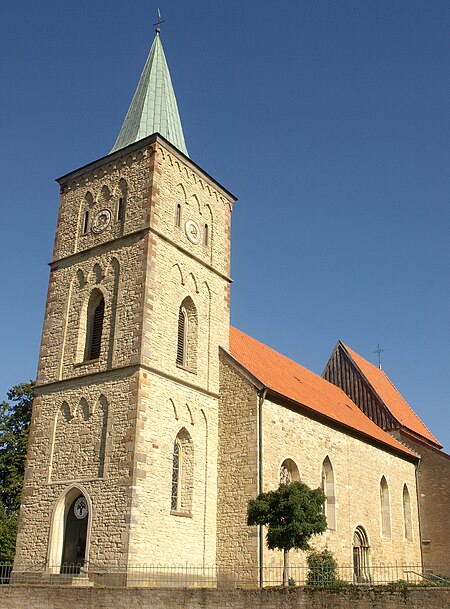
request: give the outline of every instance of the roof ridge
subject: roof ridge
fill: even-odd
[[[440,447],[441,445],[439,441],[404,397],[383,369],[378,367],[340,340],[342,345],[354,363],[365,378],[373,390],[401,426],[425,438],[429,435],[428,440]],[[395,403],[395,397],[386,395],[386,390],[389,395],[389,388],[394,390],[395,394],[399,400],[398,404]],[[388,387],[383,387],[383,382],[388,381]],[[418,427],[416,430],[413,421],[417,421]],[[413,414],[412,421],[408,421],[408,417]],[[367,365],[369,368],[364,369]]]
[[[316,412],[331,422],[338,423],[347,429],[355,431],[365,437],[414,457],[417,455],[374,423],[370,418],[365,415],[343,390],[306,367],[271,347],[236,328],[230,325],[230,353],[237,362],[258,379],[275,394],[282,396],[286,399],[295,403],[309,411]]]
[[[408,406],[415,417],[421,425],[423,425],[428,432],[434,437],[434,436],[431,431],[427,426],[420,418],[405,398],[400,392],[389,377],[384,370],[385,369],[380,369],[383,374],[392,387],[399,396],[405,403]],[[409,427],[406,424],[405,427]]]

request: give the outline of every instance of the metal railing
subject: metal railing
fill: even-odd
[[[283,585],[283,565],[264,566],[262,570],[263,582],[259,582],[259,568],[230,566],[162,565],[133,565],[125,567],[110,565],[98,565],[93,563],[56,565],[47,564],[35,565],[14,565],[0,562],[0,584],[12,584],[74,586],[125,587],[174,588],[242,588],[275,587]],[[310,569],[304,565],[291,564],[289,568],[289,585],[322,587],[396,585],[450,586],[450,566],[423,569],[420,565],[373,565],[355,574],[354,566],[341,566],[335,569],[320,565]]]

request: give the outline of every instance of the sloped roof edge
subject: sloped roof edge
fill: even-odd
[[[256,380],[259,384],[253,383],[258,388],[267,387],[269,395],[278,396],[327,421],[331,424],[350,430],[352,434],[378,446],[382,445],[384,449],[399,453],[406,459],[417,461],[417,455],[371,421],[350,399],[342,390],[319,376],[260,342],[237,329],[230,327],[230,352],[223,350],[228,356],[228,361],[233,365],[246,372],[247,378]],[[317,388],[319,393],[323,393],[324,386],[329,394],[327,397],[331,412],[333,403],[341,415],[345,413],[347,421],[340,419],[336,413],[327,412],[326,406],[306,402],[309,402],[282,389],[282,383],[276,383],[276,377],[270,378],[274,370],[269,370],[272,364],[279,368],[285,365],[295,369],[297,373],[308,377],[308,390],[311,390],[311,382],[322,386]],[[351,408],[354,419],[354,425],[350,423],[351,417],[345,412],[345,408]],[[249,348],[253,351],[251,358],[244,351]],[[258,362],[258,355],[263,356],[265,362]],[[240,351],[239,347],[239,341],[244,341]],[[258,364],[264,367],[257,371]],[[261,353],[255,353],[259,349]]]

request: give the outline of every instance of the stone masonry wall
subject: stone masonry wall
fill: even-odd
[[[147,297],[143,329],[142,363],[162,371],[183,383],[194,385],[217,394],[219,383],[218,346],[228,347],[229,337],[229,264],[231,203],[198,172],[160,146],[155,155],[155,179],[152,191],[151,246],[147,276]],[[176,365],[178,316],[181,303],[188,295],[193,301],[198,317],[196,365],[188,369]],[[188,220],[196,223],[200,231],[198,243],[192,243],[186,232],[186,224]],[[176,226],[176,209],[179,204],[181,208],[180,226]],[[204,243],[204,224],[208,224],[208,244]]]
[[[328,456],[334,472],[336,526],[311,542],[317,550],[326,547],[335,555],[341,567],[348,567],[348,578],[352,577],[352,552],[353,534],[357,526],[363,526],[369,539],[369,565],[404,564],[419,566],[421,562],[415,480],[415,465],[411,462],[297,411],[266,398],[263,405],[263,489],[267,491],[277,488],[280,480],[280,467],[284,460],[291,459],[297,465],[301,479],[313,488],[321,486],[323,461]],[[218,554],[218,564],[235,564],[242,568],[258,563],[258,546],[257,527],[250,528],[245,524],[248,499],[256,497],[258,491],[257,438],[257,390],[224,360],[221,369],[221,391],[219,425]],[[380,482],[383,475],[389,487],[391,534],[385,537],[381,533]],[[403,513],[403,484],[408,486],[411,500],[412,539],[405,539]],[[264,567],[278,569],[282,562],[282,552],[268,550],[264,547]],[[305,565],[305,553],[292,551],[291,564]]]
[[[263,486],[265,491],[274,489],[279,485],[280,467],[284,459],[291,458],[296,464],[300,473],[300,479],[313,488],[321,487],[322,463],[328,455],[334,471],[336,506],[336,529],[328,531],[319,538],[313,538],[312,545],[319,550],[326,547],[334,554],[341,566],[352,566],[352,543],[354,530],[358,526],[363,526],[369,538],[369,560],[372,565],[391,564],[421,565],[421,561],[414,464],[342,431],[337,430],[294,410],[266,399],[263,409],[263,446],[264,462]],[[390,504],[391,535],[387,538],[381,534],[380,491],[380,480],[384,474],[389,488]],[[405,482],[411,498],[413,535],[411,540],[405,539],[402,495]],[[265,564],[281,564],[281,553],[265,550]],[[305,560],[305,554],[292,552],[291,563],[302,564]]]
[[[215,184],[211,178],[156,140],[112,160],[101,160],[61,180],[61,200],[47,300],[17,548],[16,565],[44,565],[49,556],[61,560],[53,539],[58,537],[61,548],[66,509],[60,510],[66,492],[74,487],[91,501],[86,559],[98,565],[190,561],[199,564],[214,564],[216,552],[218,361],[219,344],[227,346],[229,327],[229,230],[232,197]],[[173,445],[179,431],[191,439],[192,458],[189,514],[170,513]],[[176,365],[177,323],[180,303],[190,295],[197,310],[196,368],[187,369]],[[104,297],[105,309],[99,359],[87,360],[86,342],[89,300],[94,293]],[[187,219],[195,220],[203,237],[208,224],[208,241],[190,242],[185,225]],[[181,225],[176,227],[175,208],[181,204]],[[119,199],[124,206],[124,217],[118,217]]]
[[[79,379],[66,388],[59,386],[53,391],[35,399],[26,473],[21,508],[16,557],[16,565],[44,565],[49,555],[48,547],[55,506],[66,489],[75,483],[92,501],[90,544],[87,557],[95,564],[126,564],[128,549],[128,528],[131,504],[128,490],[133,468],[131,445],[134,437],[135,409],[133,405],[137,391],[137,378],[120,375],[113,376],[109,373],[94,379]]]
[[[248,527],[246,523],[247,502],[257,495],[258,483],[258,397],[254,387],[231,366],[222,355],[221,360],[221,377],[219,411],[218,500],[217,531],[217,565],[225,567],[233,567],[243,578],[258,580],[258,532],[256,527]]]
[[[156,374],[143,372],[141,376],[139,404],[140,412],[136,443],[137,472],[133,506],[133,519],[130,526],[130,563],[169,564],[214,565],[216,549],[217,461],[217,398],[182,385],[170,379],[165,379]],[[172,511],[171,503],[173,454],[175,439],[180,432],[189,436],[194,461],[188,463],[182,458],[180,486],[181,494],[187,493],[189,498],[178,511]],[[185,488],[185,482],[192,483],[192,488]]]
[[[393,434],[422,457],[419,469],[419,485],[421,528],[423,560],[425,566],[450,577],[450,530],[447,524],[450,513],[450,456],[443,452],[429,447],[424,443],[413,439],[409,434],[405,434],[400,431]]]
[[[402,591],[378,590],[367,589],[339,591],[310,591],[301,589],[285,591],[275,590],[170,590],[134,589],[53,588],[20,586],[0,586],[0,606],[5,609],[71,609],[76,598],[76,606],[80,609],[151,609],[236,609],[404,609],[448,609],[450,605],[449,589],[410,589]]]

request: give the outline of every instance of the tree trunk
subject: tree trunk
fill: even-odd
[[[283,552],[284,554],[283,559],[284,557],[283,572],[283,586],[286,587],[289,585],[289,550],[284,548]]]

